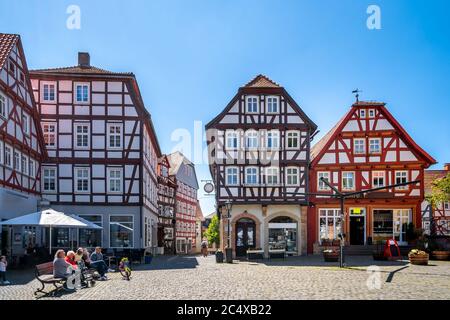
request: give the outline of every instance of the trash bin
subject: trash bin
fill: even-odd
[[[216,263],[223,263],[224,255],[222,251],[216,251],[215,255],[216,257]]]
[[[232,263],[232,248],[226,248],[225,251],[225,255],[226,263]]]

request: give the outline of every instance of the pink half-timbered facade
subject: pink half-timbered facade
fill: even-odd
[[[342,192],[360,191],[410,181],[419,181],[418,183],[387,190],[381,190],[358,198],[346,200],[345,211],[345,223],[341,223],[339,201],[325,196],[311,197],[312,206],[308,209],[308,252],[318,251],[323,240],[334,240],[341,231],[346,235],[346,245],[363,245],[394,237],[400,244],[407,244],[406,231],[410,223],[421,228],[421,203],[424,197],[424,169],[437,162],[419,146],[414,141],[387,109],[383,102],[355,102],[345,116],[311,149],[310,192],[332,193],[332,190],[320,181],[321,176]]]
[[[45,146],[49,156],[42,167],[42,195],[57,210],[78,215],[102,226],[104,231],[80,230],[79,234],[71,234],[66,230],[60,230],[62,240],[57,246],[64,247],[67,241],[76,241],[83,247],[101,246],[111,248],[150,248],[156,246],[157,216],[157,159],[161,154],[150,116],[144,105],[135,76],[131,73],[119,73],[104,70],[90,65],[89,53],[78,53],[78,65],[71,67],[35,70],[30,73]]]
[[[228,223],[225,205],[228,200],[232,203],[231,216],[230,244],[237,256],[244,256],[247,250],[257,248],[267,256],[272,252],[283,250],[289,254],[297,254],[306,253],[306,214],[308,199],[305,194],[308,184],[308,169],[310,157],[310,140],[317,127],[306,115],[284,88],[263,75],[259,75],[241,88],[221,113],[206,125],[209,161],[210,169],[216,189],[216,202],[221,212],[221,246],[227,245]]]

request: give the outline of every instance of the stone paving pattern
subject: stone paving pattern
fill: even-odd
[[[340,269],[337,263],[324,263],[321,256],[296,257],[283,260],[265,260],[257,262],[242,261],[231,264],[216,264],[214,255],[206,258],[190,256],[155,257],[151,265],[134,265],[131,281],[123,280],[119,273],[109,273],[109,281],[97,282],[93,288],[80,289],[73,293],[66,293],[53,297],[45,297],[41,299],[74,299],[78,300],[111,299],[215,299],[380,299],[450,299],[450,261],[431,261],[429,266],[411,266],[408,261],[386,262],[373,261],[371,257],[361,257],[355,256],[347,258],[347,268]],[[13,284],[9,286],[0,286],[0,299],[35,299],[33,292],[40,285],[34,278],[33,271],[9,271],[9,277]],[[369,290],[366,284],[369,275],[367,267],[377,264],[380,269],[380,289]]]

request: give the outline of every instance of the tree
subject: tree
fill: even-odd
[[[220,245],[220,234],[219,227],[220,223],[217,215],[214,215],[206,231],[205,230],[205,235],[207,239],[209,244],[215,243],[217,247]]]
[[[446,201],[450,200],[450,173],[448,173],[445,177],[436,179],[432,183],[431,189],[431,193],[427,195],[425,197],[432,207],[435,207],[440,204]]]

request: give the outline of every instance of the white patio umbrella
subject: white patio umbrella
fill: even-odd
[[[99,226],[82,218],[75,215],[67,215],[61,212],[56,211],[52,209],[43,210],[14,218],[1,222],[0,221],[0,225],[19,226],[36,226],[49,227],[49,249],[50,255],[52,248],[52,228],[56,227],[96,229],[103,229]]]

